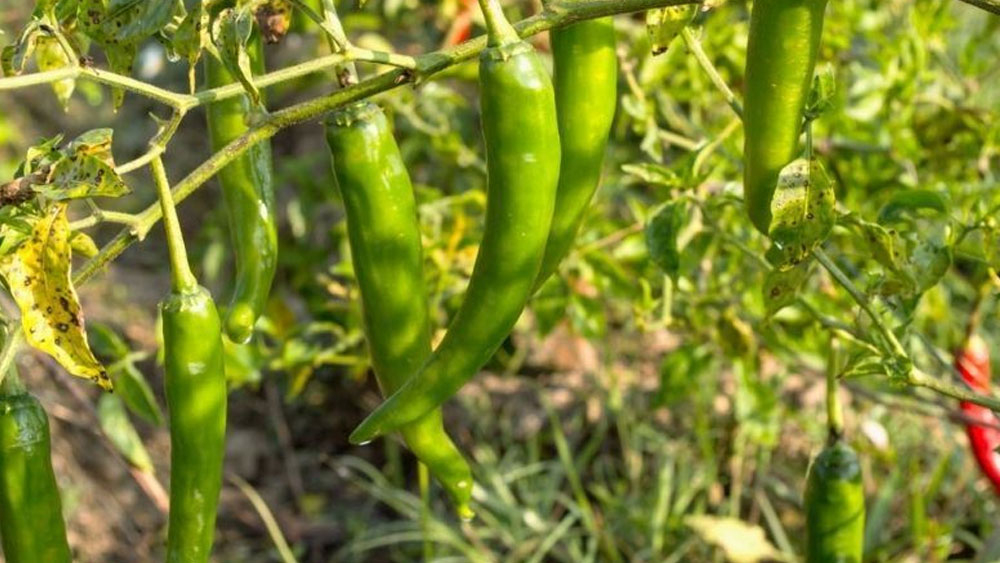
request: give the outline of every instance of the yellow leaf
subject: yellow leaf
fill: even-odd
[[[684,523],[691,528],[705,541],[721,548],[730,563],[757,563],[765,561],[788,561],[789,558],[777,550],[773,545],[769,543],[763,530],[758,526],[751,525],[738,519],[703,515],[686,517]]]
[[[80,255],[86,258],[91,258],[95,256],[99,253],[99,249],[93,239],[87,234],[81,231],[77,231],[70,234],[70,243],[72,252]]]
[[[112,384],[105,369],[95,358],[88,343],[78,297],[70,278],[70,233],[65,204],[57,204],[34,223],[30,237],[12,253],[0,259],[0,274],[4,277],[21,312],[22,326],[28,343],[51,356],[73,375],[90,379],[106,390],[112,390]]]

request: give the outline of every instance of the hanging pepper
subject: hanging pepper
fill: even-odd
[[[547,280],[570,250],[591,201],[599,185],[609,136],[617,105],[617,71],[616,38],[612,17],[581,22],[561,29],[553,30],[551,35],[554,66],[554,84],[561,149],[560,176],[552,222],[545,255],[537,281],[539,286]]]
[[[160,304],[162,328],[166,399],[169,413],[171,445],[170,496],[166,562],[171,563],[203,563],[209,560],[212,548],[225,449],[227,390],[224,368],[221,321],[210,293],[199,285],[190,269],[178,220],[162,161],[158,156],[152,162],[152,169],[162,208],[172,275],[171,292]]]
[[[808,472],[805,500],[807,527],[807,563],[861,563],[863,551],[865,510],[860,463],[857,454],[840,438],[833,438],[812,463]]]
[[[991,483],[996,493],[1000,496],[1000,455],[996,450],[1000,444],[1000,431],[995,426],[1000,424],[1000,419],[988,408],[972,403],[963,401],[960,408],[966,416],[975,421],[992,425],[988,426],[972,423],[966,424],[966,431],[972,452],[982,473]],[[985,341],[978,335],[972,335],[956,355],[955,364],[963,379],[974,391],[986,394],[990,392],[991,380],[989,349]]]
[[[416,420],[455,394],[492,356],[512,330],[535,287],[548,239],[559,175],[560,145],[552,80],[534,49],[520,38],[504,17],[497,0],[481,0],[489,30],[489,42],[480,59],[482,124],[487,156],[488,182],[486,219],[482,241],[465,298],[441,343],[421,369],[375,411],[350,435],[352,443],[363,443]]]
[[[375,373],[383,392],[389,394],[397,391],[431,354],[431,323],[424,280],[422,247],[415,200],[411,182],[388,120],[380,108],[372,103],[361,102],[336,111],[325,124],[335,181],[344,203],[352,260],[361,295],[365,332]],[[462,518],[471,518],[472,477],[468,464],[444,430],[440,409],[436,409],[400,429],[406,444],[447,490]]]
[[[11,369],[0,388],[0,534],[5,560],[9,563],[62,563],[71,561],[71,553],[67,541],[60,496],[52,466],[48,418],[41,404],[22,387],[16,373]]]
[[[245,343],[251,338],[255,323],[266,305],[277,265],[278,243],[276,224],[271,149],[268,141],[262,141],[253,146],[218,172],[218,178],[222,189],[236,266],[235,285],[225,320],[225,332],[234,342]],[[247,121],[255,111],[248,96],[242,95],[210,104],[206,112],[212,149],[217,152],[249,130]],[[208,87],[218,87],[234,83],[235,79],[220,61],[207,55],[205,65]],[[259,37],[255,34],[247,46],[254,72],[263,73],[263,53]]]
[[[761,0],[754,2],[751,15],[746,67],[746,86],[743,118],[745,134],[744,157],[744,194],[746,209],[753,224],[764,234],[768,234],[771,220],[771,202],[781,170],[798,156],[804,111],[811,85],[820,43],[827,0]]]

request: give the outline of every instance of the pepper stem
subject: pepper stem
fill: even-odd
[[[521,39],[517,32],[506,17],[498,0],[479,0],[480,6],[483,12],[488,32],[488,47],[498,47],[519,42]]]
[[[171,267],[172,287],[174,291],[184,293],[195,289],[198,283],[190,268],[183,236],[165,169],[161,157],[157,155],[151,162],[151,170],[161,206]]]
[[[839,396],[839,385],[837,380],[838,364],[838,348],[836,338],[831,338],[826,375],[826,395],[827,421],[829,440],[831,443],[839,439],[843,434],[844,425],[843,418],[843,411]]]
[[[23,394],[27,391],[23,384],[15,367],[11,366],[0,384],[0,396],[8,397]]]

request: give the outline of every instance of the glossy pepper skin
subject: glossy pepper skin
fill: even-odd
[[[9,563],[60,563],[72,561],[67,541],[60,496],[52,467],[48,418],[40,403],[31,394],[21,391],[0,396],[0,532],[5,560]]]
[[[809,468],[805,497],[807,537],[807,563],[862,563],[865,520],[865,509],[861,470],[857,453],[841,440],[833,440],[816,457]]]
[[[820,44],[827,0],[758,0],[753,4],[747,53],[744,116],[745,143],[744,148],[744,193],[746,209],[752,222],[761,233],[768,234],[771,220],[771,202],[781,169],[798,157],[804,110],[809,94]]]
[[[361,295],[365,332],[375,373],[383,393],[392,394],[422,366],[431,353],[431,322],[424,279],[422,246],[415,200],[411,182],[388,120],[380,108],[373,103],[361,102],[336,111],[326,123],[326,136],[337,186],[344,203],[351,256]],[[400,429],[406,444],[448,491],[461,517],[471,519],[470,501],[473,481],[469,466],[444,429],[440,409],[436,409]]]
[[[972,335],[956,355],[955,364],[963,379],[974,391],[986,394],[990,393],[990,359],[988,345],[979,335]],[[982,473],[990,482],[996,493],[1000,496],[1000,455],[995,451],[1000,444],[1000,431],[993,427],[976,424],[966,424],[966,431],[972,452]],[[1000,424],[1000,419],[988,408],[972,403],[963,401],[960,406],[964,414],[973,420],[994,425]]]
[[[175,289],[161,304],[166,397],[170,418],[171,453],[170,506],[166,562],[171,563],[199,563],[208,562],[212,547],[218,500],[221,487],[225,440],[227,401],[227,388],[224,372],[221,324],[214,302],[206,289],[196,285],[186,290]]]
[[[582,22],[551,32],[557,117],[562,152],[559,183],[551,227],[545,254],[537,282],[539,286],[547,280],[570,251],[587,209],[599,185],[610,131],[616,111],[618,73],[615,32],[612,17]]]
[[[395,430],[423,416],[452,396],[485,364],[509,334],[533,292],[544,254],[553,212],[559,174],[560,148],[554,93],[551,79],[534,49],[524,41],[495,43],[482,52],[480,63],[482,127],[486,146],[488,178],[486,219],[483,238],[464,300],[441,343],[421,369],[362,423],[351,436],[352,443],[364,443],[379,435]]]
[[[217,173],[222,190],[236,265],[235,285],[225,320],[225,332],[234,342],[245,343],[251,338],[256,321],[266,305],[276,268],[278,252],[271,150],[270,142],[264,141],[253,146]],[[209,104],[207,118],[212,150],[218,151],[246,132],[248,128],[247,120],[253,112],[250,100],[244,95]],[[235,79],[216,57],[207,56],[205,64],[208,86],[216,87],[234,83]],[[248,45],[255,73],[263,72],[263,54],[259,38],[255,35]]]

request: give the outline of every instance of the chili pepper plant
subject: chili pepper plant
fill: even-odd
[[[999,409],[989,377],[1000,333],[1000,5],[996,0],[850,1],[802,0],[49,0],[0,2],[0,547],[8,563],[82,561],[890,561],[990,561],[1000,559]]]

